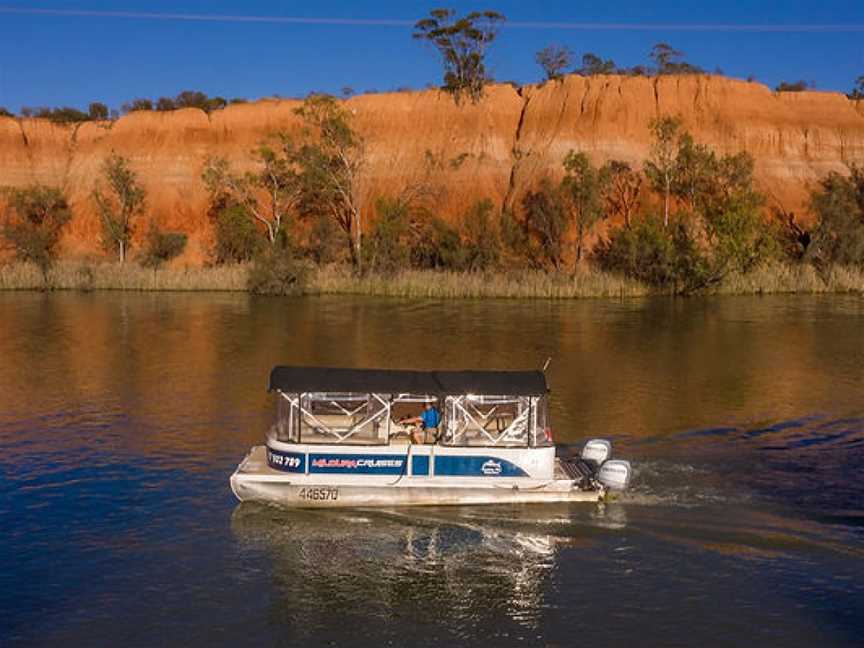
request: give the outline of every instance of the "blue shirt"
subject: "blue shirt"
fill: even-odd
[[[440,421],[440,414],[434,407],[429,409],[425,409],[422,413],[420,417],[423,423],[423,428],[437,428]]]

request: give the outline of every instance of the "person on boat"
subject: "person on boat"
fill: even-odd
[[[419,416],[403,419],[399,422],[405,425],[412,425],[416,426],[412,432],[412,439],[415,444],[423,444],[430,433],[434,440],[437,435],[437,429],[440,422],[440,414],[432,402],[426,402],[423,412]]]

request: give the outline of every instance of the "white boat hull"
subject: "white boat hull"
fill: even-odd
[[[579,502],[597,502],[605,496],[602,490],[580,490],[574,487],[572,480],[520,478],[494,480],[482,477],[444,478],[415,477],[410,475],[384,478],[361,479],[335,475],[283,473],[268,466],[266,447],[257,445],[247,456],[232,476],[230,482],[232,490],[240,501],[258,501],[298,508],[366,507],[466,505],[524,503]]]

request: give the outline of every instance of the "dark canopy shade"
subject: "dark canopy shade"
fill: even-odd
[[[463,394],[537,396],[544,395],[548,392],[544,374],[539,371],[423,371],[277,366],[271,371],[269,389],[290,393],[317,392],[394,393],[427,394]]]

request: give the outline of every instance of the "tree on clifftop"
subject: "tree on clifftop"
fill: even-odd
[[[804,80],[798,80],[800,81],[793,82],[781,81],[775,88],[775,92],[802,92],[807,90],[813,86]]]
[[[107,105],[101,102],[91,102],[88,107],[88,115],[91,120],[103,121],[109,119],[109,109]]]
[[[855,100],[857,101],[864,100],[864,74],[856,79],[856,85],[851,92],[847,95],[849,99]]]
[[[123,104],[121,108],[123,113],[129,113],[137,111],[152,111],[154,107],[152,100],[145,98],[137,98],[129,102]]]
[[[675,49],[665,42],[654,44],[649,56],[656,63],[656,72],[661,75],[682,74],[696,74],[704,72],[702,69],[687,62],[682,60],[685,53]]]
[[[583,76],[606,75],[614,74],[618,71],[613,59],[604,59],[590,52],[583,55],[582,60],[582,66],[574,71]]]
[[[572,51],[568,48],[564,46],[554,45],[550,45],[535,54],[535,60],[541,67],[546,75],[547,80],[551,80],[560,79],[563,75],[564,71],[571,66],[573,57]]]
[[[103,232],[103,242],[106,248],[118,250],[119,262],[124,264],[133,231],[133,220],[143,212],[146,192],[138,183],[137,176],[129,166],[129,159],[112,152],[104,161],[101,168],[104,179],[107,183],[107,191],[105,194],[97,183],[93,190],[92,196],[101,220]]]
[[[482,98],[484,86],[490,81],[485,65],[485,54],[487,49],[496,38],[499,25],[506,19],[503,15],[494,11],[472,12],[459,19],[453,9],[435,9],[430,12],[430,16],[415,23],[414,39],[430,41],[440,53],[444,68],[444,80],[443,89],[452,94],[458,104],[464,92],[475,104]]]

